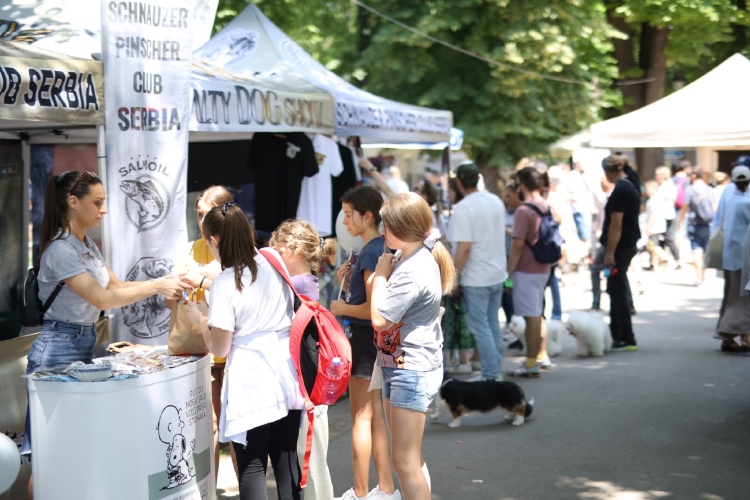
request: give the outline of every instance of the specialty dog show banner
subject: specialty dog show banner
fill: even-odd
[[[185,0],[155,0],[139,2],[102,1],[102,44],[105,76],[107,184],[112,269],[120,279],[131,281],[150,280],[172,272],[175,256],[187,245],[186,216],[188,131],[191,94],[191,66],[192,2]],[[113,339],[149,345],[167,345],[170,313],[163,296],[157,295],[114,311]]]

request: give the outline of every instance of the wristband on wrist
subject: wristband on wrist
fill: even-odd
[[[205,275],[200,282],[198,289],[199,288],[203,288],[203,284],[206,278]]]

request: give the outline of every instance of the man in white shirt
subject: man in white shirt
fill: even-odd
[[[474,335],[481,359],[482,373],[478,379],[494,380],[501,379],[501,365],[504,347],[498,314],[502,299],[503,284],[507,277],[505,243],[505,208],[500,198],[491,193],[478,191],[479,171],[474,163],[466,163],[459,166],[456,172],[457,185],[465,198],[456,205],[451,221],[451,240],[455,248],[454,259],[466,307],[468,326]]]

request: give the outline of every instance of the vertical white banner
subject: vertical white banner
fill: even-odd
[[[102,0],[102,43],[105,83],[105,112],[107,163],[107,189],[111,236],[111,267],[118,278],[129,281],[148,280],[171,272],[175,256],[186,245],[187,235],[185,216],[189,109],[191,93],[192,2],[188,0],[114,1]],[[113,332],[114,340],[125,340],[149,345],[166,344],[170,313],[162,296],[157,295],[132,305],[115,310]]]

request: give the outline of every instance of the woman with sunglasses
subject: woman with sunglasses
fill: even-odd
[[[37,264],[40,302],[45,303],[59,283],[62,287],[44,316],[40,335],[32,343],[28,356],[27,375],[42,370],[62,370],[75,361],[91,362],[96,338],[95,323],[103,310],[121,307],[159,293],[170,299],[177,298],[191,287],[175,278],[168,276],[143,282],[121,282],[105,263],[97,246],[85,233],[90,229],[99,226],[102,218],[107,212],[105,204],[105,191],[99,176],[90,172],[70,171],[51,178],[46,186],[40,248],[40,259]],[[30,417],[27,410],[26,428],[22,453],[31,453]]]

